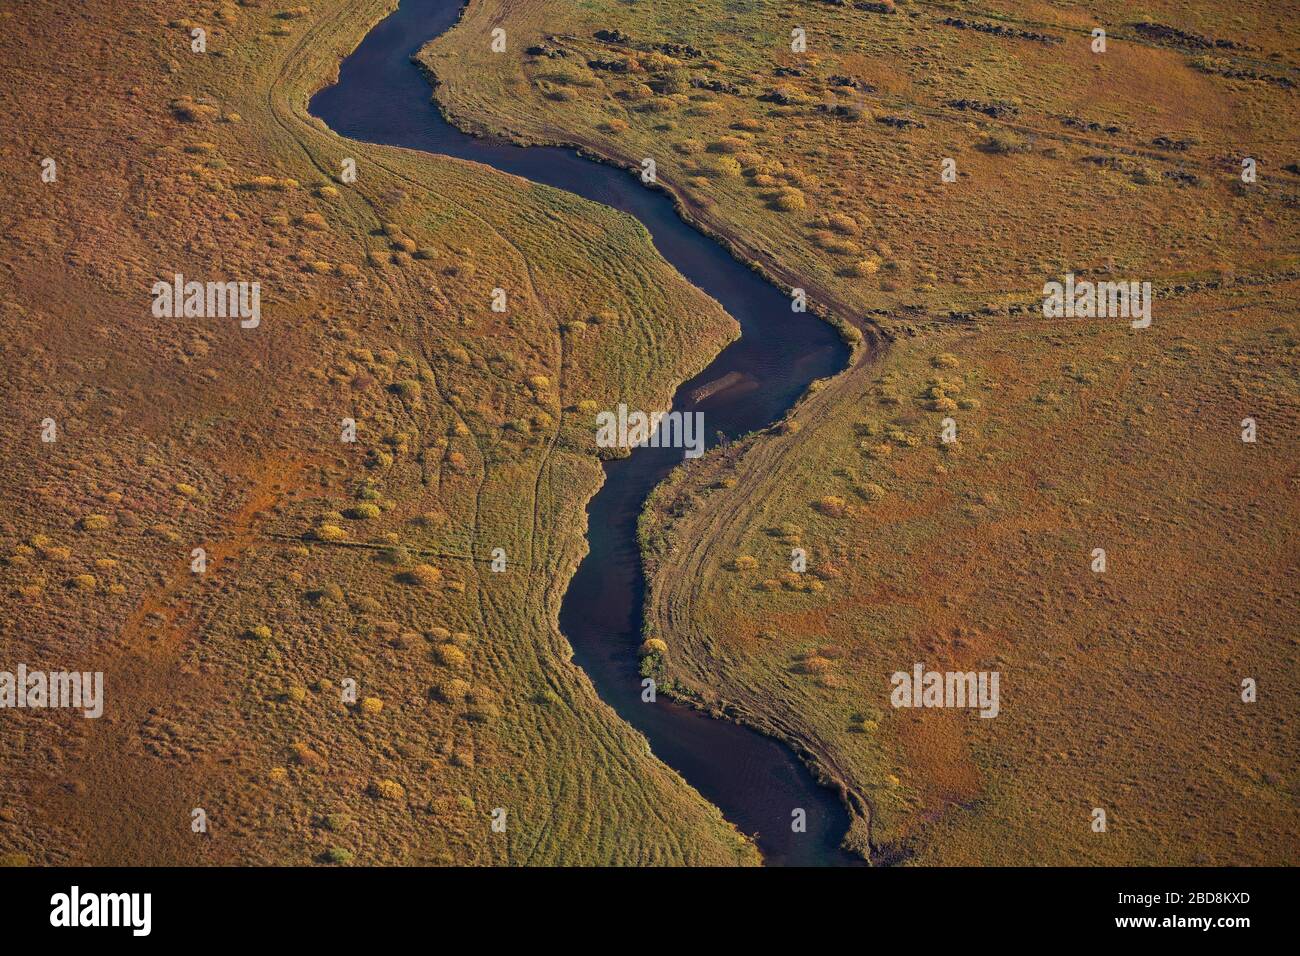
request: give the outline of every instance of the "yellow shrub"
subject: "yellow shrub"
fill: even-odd
[[[422,587],[430,588],[436,586],[442,578],[442,572],[437,568],[428,564],[419,564],[402,575],[402,579],[407,583]]]
[[[370,789],[371,795],[381,799],[392,800],[399,800],[405,798],[405,789],[398,783],[390,779],[382,779],[371,784]]]

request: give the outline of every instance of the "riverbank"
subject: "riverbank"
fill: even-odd
[[[817,376],[835,367],[834,350],[826,351],[827,336],[815,324],[791,328],[783,317],[789,313],[789,300],[681,221],[671,207],[624,176],[612,173],[595,187],[590,162],[561,149],[518,150],[424,122],[406,126],[402,117],[385,117],[369,130],[347,130],[367,138],[384,138],[434,151],[488,162],[500,169],[571,189],[635,214],[650,231],[658,247],[691,279],[714,294],[736,314],[747,332],[763,332],[736,343],[724,353],[731,361],[768,376],[770,387],[762,398],[743,407],[717,402],[702,404],[713,426],[736,435],[772,420]],[[686,776],[716,800],[730,782],[746,779],[745,763],[776,758],[775,745],[757,737],[748,742],[724,725],[700,724],[695,711],[679,711],[664,703],[647,710],[638,697],[628,698],[628,671],[635,675],[632,650],[639,641],[639,625],[627,627],[622,648],[608,626],[591,627],[590,613],[567,617],[562,609],[561,624],[578,652],[577,658],[624,717],[650,735],[655,752],[677,767],[689,762],[694,768]],[[648,450],[639,450],[626,460],[606,464],[609,480],[589,505],[589,514],[605,516],[589,522],[589,529],[623,529],[623,546],[604,538],[592,538],[592,551],[578,571],[565,608],[577,605],[626,613],[640,606],[639,562],[635,547],[635,520],[642,500],[669,464],[662,458],[637,474],[634,469]],[[792,807],[825,801],[817,793],[785,801],[779,818],[771,816],[772,805],[764,809],[768,822],[757,828],[770,843]],[[822,357],[812,366],[791,359],[792,342],[803,336]],[[584,589],[584,568],[617,573],[617,579],[604,578]],[[804,772],[783,756],[782,778],[792,782]],[[719,739],[708,759],[700,760],[701,742],[709,736]],[[717,377],[717,362],[703,375]],[[685,754],[693,740],[697,754]],[[824,826],[826,813],[818,813],[819,825]],[[720,739],[729,735],[734,739],[724,746]],[[690,395],[690,383],[678,391]],[[605,656],[611,646],[621,653]],[[676,748],[677,761],[668,754]]]
[[[652,156],[659,172],[716,219],[857,303],[863,315],[889,308],[895,343],[866,373],[856,367],[798,406],[785,429],[739,447],[734,470],[692,470],[644,517],[645,539],[665,548],[648,611],[658,668],[703,702],[818,742],[824,761],[870,796],[872,841],[883,860],[1004,862],[1021,839],[1014,820],[1052,820],[1044,851],[1059,859],[1169,859],[1162,833],[1189,827],[1189,807],[1152,786],[1126,813],[1159,804],[1162,827],[1139,826],[1136,842],[1091,843],[1073,826],[1068,793],[1114,788],[1070,742],[1067,728],[1050,707],[1032,706],[1034,730],[1005,715],[969,726],[940,712],[919,718],[890,709],[879,673],[941,656],[981,669],[1005,666],[1050,701],[1068,696],[1072,680],[1110,703],[1126,698],[1074,650],[1099,639],[1067,622],[1019,618],[1013,609],[1076,603],[1085,584],[1069,574],[1080,526],[1105,529],[1137,554],[1157,542],[1126,534],[1166,515],[1161,472],[1213,483],[1216,513],[1231,513],[1251,496],[1251,481],[1223,482],[1222,462],[1248,462],[1218,442],[1252,403],[1221,376],[1231,353],[1284,423],[1294,414],[1279,392],[1290,319],[1273,331],[1194,316],[1293,314],[1294,221],[1283,214],[1296,181],[1282,129],[1259,118],[1289,105],[1279,90],[1214,79],[1185,50],[1153,49],[1115,30],[1104,58],[1072,39],[1051,49],[1017,37],[956,28],[925,6],[895,16],[823,4],[801,12],[808,55],[787,54],[787,10],[763,1],[740,10],[570,7],[526,0],[473,4],[460,36],[427,49],[453,113],[525,141],[593,142],[624,165]],[[1093,275],[1149,277],[1169,326],[1128,341],[1112,325],[1044,322],[1037,304],[1043,282],[1086,266]],[[1284,52],[1277,24],[1223,19],[1210,4],[1186,16]],[[1158,445],[1134,462],[1129,449],[1152,434],[1178,435],[1200,468]],[[1229,157],[1247,148],[1277,174],[1245,186]],[[515,44],[503,57],[478,44],[487,24],[504,26]],[[1157,617],[1150,584],[1126,577],[1122,592]],[[1202,711],[1217,706],[1194,673],[1177,676]],[[1137,780],[1149,739],[1119,748]],[[1250,803],[1220,788],[1220,799],[1245,827]],[[1195,532],[1175,549],[1180,563],[1212,543]],[[1182,515],[1158,539],[1163,545],[1176,528],[1206,528],[1209,518]],[[1195,381],[1170,387],[1160,371],[1187,364]],[[788,567],[794,546],[807,551],[811,580]],[[1038,652],[1060,663],[1061,688],[1039,670]],[[1241,622],[1239,641],[1259,653],[1260,627]],[[1283,467],[1276,450],[1249,459],[1267,470]],[[1275,781],[1291,758],[1276,748],[1269,755]],[[1100,24],[1124,15],[1102,5],[1088,11]],[[1079,453],[1071,469],[1045,435]],[[1226,584],[1211,573],[1193,575],[1213,593]],[[1185,635],[1153,638],[1151,667],[1165,644]],[[1085,591],[1094,608],[1121,598]],[[1225,771],[1199,754],[1205,777]],[[1274,824],[1290,825],[1271,796]],[[1251,222],[1249,243],[1230,223]],[[669,542],[653,522],[675,525]],[[1016,546],[1037,556],[1027,569]],[[941,180],[941,158],[957,175]]]

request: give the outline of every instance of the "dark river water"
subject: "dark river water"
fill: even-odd
[[[342,65],[339,82],[317,93],[309,110],[342,136],[474,161],[623,210],[643,222],[659,252],[691,282],[717,300],[741,325],[742,337],[722,351],[705,371],[677,391],[673,409],[702,412],[709,445],[762,427],[781,417],[813,380],[842,370],[849,354],[835,330],[809,313],[792,313],[788,297],[732,257],[721,245],[684,223],[665,194],[645,187],[635,175],[555,147],[521,147],[468,135],[447,124],[434,104],[428,80],[409,59],[420,47],[458,21],[462,0],[402,0],[399,10],[376,26]],[[645,586],[636,539],[636,521],[647,495],[682,458],[682,449],[645,448],[605,465],[606,481],[588,507],[590,552],[580,565],[562,601],[560,626],[602,698],[647,737],[656,756],[672,767],[746,833],[754,835],[768,865],[831,865],[863,862],[838,847],[850,820],[835,793],[816,784],[809,771],[779,742],[731,722],[719,721],[663,698],[643,704],[637,664]],[[696,388],[732,373],[735,384],[695,403],[690,396]],[[806,810],[807,832],[792,833],[792,810]]]

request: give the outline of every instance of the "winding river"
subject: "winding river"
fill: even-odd
[[[688,280],[717,300],[741,325],[741,337],[722,351],[703,373],[679,387],[673,408],[703,412],[709,444],[763,427],[782,416],[813,380],[842,370],[849,354],[832,327],[809,314],[792,314],[788,297],[735,259],[725,248],[682,221],[667,194],[645,188],[634,175],[557,147],[523,147],[468,135],[447,123],[432,103],[429,82],[410,58],[422,46],[454,25],[460,16],[461,0],[402,0],[399,9],[376,26],[342,65],[338,83],[316,94],[309,110],[342,136],[474,161],[602,203],[635,216],[648,230],[658,251]],[[838,847],[850,820],[834,792],[819,785],[785,745],[741,725],[716,719],[661,697],[653,705],[641,702],[637,662],[645,588],[636,536],[636,521],[648,494],[683,457],[680,449],[638,448],[628,457],[605,464],[606,481],[588,505],[588,551],[561,602],[560,626],[603,700],[647,737],[656,756],[672,767],[744,832],[754,835],[768,865],[831,865],[863,862]],[[806,810],[807,832],[792,833],[792,809]],[[692,397],[698,388],[721,381],[726,387],[705,389],[699,402]]]

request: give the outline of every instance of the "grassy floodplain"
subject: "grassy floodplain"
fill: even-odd
[[[9,864],[313,863],[336,864],[756,863],[756,850],[600,702],[554,625],[560,595],[583,550],[583,506],[602,478],[586,407],[624,400],[654,408],[736,334],[731,319],[666,265],[631,218],[479,166],[343,141],[305,113],[308,98],[393,4],[387,0],[90,3],[26,5],[0,13],[5,82],[5,256],[0,281],[4,379],[0,642],[6,663],[105,671],[106,716],[95,722],[61,712],[6,712],[0,742],[0,859]],[[179,271],[189,278],[261,282],[262,325],[245,331],[235,319],[153,319],[149,289]],[[510,290],[508,313],[490,311],[495,287]],[[507,574],[487,570],[495,547],[509,555]],[[343,157],[357,160],[357,182],[339,182]],[[341,442],[341,419],[357,421],[357,443]],[[207,572],[191,573],[193,548],[207,550]],[[41,182],[42,158],[56,159],[57,181]],[[191,52],[193,28],[206,29],[207,52]],[[207,812],[208,833],[192,832],[193,809]],[[39,440],[45,418],[57,422],[57,442]],[[505,833],[490,828],[494,809],[507,809]],[[356,681],[356,703],[342,700],[343,681]]]
[[[688,216],[732,242],[742,256],[883,343],[803,402],[786,425],[711,457],[661,490],[641,525],[653,578],[646,636],[663,642],[661,668],[685,695],[794,741],[858,799],[877,859],[923,863],[1290,863],[1300,846],[1295,800],[1296,571],[1297,265],[1300,142],[1295,135],[1297,22],[1270,4],[748,3],[563,4],[538,0],[472,1],[461,24],[422,53],[456,122],[531,142],[572,142],[628,166],[650,157]],[[1001,716],[890,707],[888,676],[919,661],[934,669],[997,669],[1003,677]],[[1156,293],[1151,329],[1133,330],[1121,319],[1045,320],[1039,308],[1043,284],[1065,276],[1150,281]],[[1244,677],[1273,688],[1250,705],[1239,699]],[[788,569],[794,547],[808,552],[809,572]],[[507,51],[493,54],[487,36],[505,28]],[[1246,417],[1262,428],[1255,443],[1240,440]],[[790,51],[792,28],[806,30],[806,52]],[[1092,832],[1093,808],[1107,810],[1108,831]],[[1106,52],[1092,51],[1092,29],[1108,31]],[[1261,172],[1252,184],[1239,176],[1246,156]],[[944,418],[955,422],[958,441],[941,441]],[[1107,551],[1107,571],[1091,570],[1097,547]],[[942,181],[943,160],[955,160],[955,182]]]

